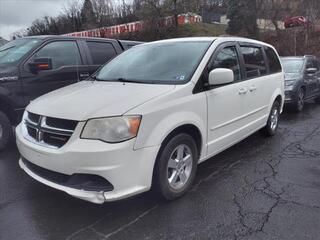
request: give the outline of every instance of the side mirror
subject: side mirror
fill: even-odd
[[[306,73],[312,75],[316,73],[318,71],[317,68],[308,68],[306,71]]]
[[[219,68],[212,70],[209,75],[209,85],[212,86],[222,85],[226,84],[231,83],[234,81],[234,74],[232,70],[224,68]]]
[[[29,68],[31,72],[31,73],[36,74],[41,71],[50,70],[52,70],[52,59],[50,58],[37,58],[33,60],[35,61],[29,63]]]

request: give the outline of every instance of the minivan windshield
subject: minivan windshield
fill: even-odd
[[[40,40],[38,39],[17,39],[19,40],[14,40],[0,47],[0,64],[12,64],[16,63],[40,42]]]
[[[285,74],[286,73],[300,73],[302,70],[304,64],[304,60],[302,59],[283,59],[285,58],[281,59]]]
[[[142,83],[157,83],[174,84],[183,83],[190,80],[195,70],[198,66],[205,53],[211,44],[211,41],[181,41],[179,42],[169,42],[155,43],[137,46],[130,49],[120,55],[103,67],[96,76],[96,80],[105,81],[120,81]]]

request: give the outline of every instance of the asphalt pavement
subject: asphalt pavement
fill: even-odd
[[[265,138],[257,133],[231,148],[199,166],[196,181],[191,191],[181,199],[171,202],[163,202],[149,192],[123,201],[96,205],[73,198],[64,193],[45,186],[31,179],[18,166],[19,153],[14,146],[0,154],[0,240],[52,240],[73,239],[88,240],[113,239],[127,240],[154,239],[203,239],[298,240],[320,240],[320,106],[309,102],[302,114],[283,113],[277,136],[270,138]]]

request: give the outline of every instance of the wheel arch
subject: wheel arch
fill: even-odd
[[[160,158],[160,155],[166,145],[173,137],[178,135],[179,134],[184,133],[190,135],[195,141],[198,150],[199,160],[201,155],[201,151],[203,147],[203,137],[200,129],[195,125],[190,123],[186,123],[179,126],[178,126],[170,131],[164,138],[158,151],[156,156],[153,168],[152,177],[152,187],[154,184],[156,171],[155,171]]]
[[[199,128],[193,124],[185,124],[181,125],[172,130],[171,131],[170,133],[166,135],[161,144],[161,146],[158,154],[159,154],[164,146],[175,136],[181,133],[184,133],[190,135],[195,141],[199,155],[199,158],[203,147],[203,137],[201,132]]]
[[[275,100],[276,101],[277,101],[281,104],[283,99],[281,95],[278,95]]]
[[[280,101],[281,111],[281,112],[283,111],[284,101],[285,97],[284,99],[284,93],[279,89],[277,89],[274,93],[269,104],[269,108],[268,112],[270,112],[274,102],[276,101]]]
[[[195,141],[196,143],[199,156],[199,160],[203,149],[204,143],[204,139],[203,134],[202,134],[200,129],[194,124],[190,123],[187,123],[177,126],[167,133],[162,140],[160,147],[156,155],[154,166],[154,170],[160,155],[163,149],[170,140],[171,139],[175,136],[181,133],[185,133],[190,135]]]

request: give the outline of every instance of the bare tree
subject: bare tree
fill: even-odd
[[[82,26],[83,30],[96,28],[97,26],[96,18],[92,2],[90,1],[92,0],[85,0],[83,6],[81,10],[81,18]]]
[[[24,37],[28,35],[28,31],[25,29],[22,29],[18,30],[11,34],[11,38],[13,39],[20,38]],[[0,38],[1,40],[1,36]]]
[[[114,18],[116,17],[115,10],[115,8],[112,0],[93,0],[92,2],[96,17],[99,27],[106,26],[108,26],[114,24],[115,22]]]
[[[68,28],[71,28],[73,32],[82,30],[81,29],[81,11],[82,5],[77,1],[73,2],[71,2],[67,5],[64,8],[62,13],[58,18],[58,22],[67,23],[68,26],[69,24]],[[62,30],[62,32],[67,32],[63,30]]]

